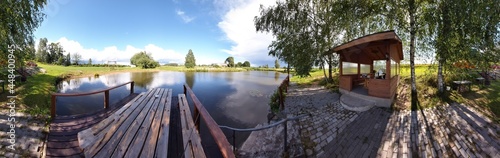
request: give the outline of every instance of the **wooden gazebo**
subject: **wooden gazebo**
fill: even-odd
[[[392,102],[398,85],[400,68],[399,67],[400,62],[403,58],[402,46],[402,42],[395,32],[392,30],[390,31],[380,32],[364,36],[341,45],[333,48],[331,53],[337,53],[340,57],[339,62],[340,75],[339,77],[340,91],[345,94],[346,93],[357,92],[359,96],[371,96],[367,99],[375,98],[371,100],[386,100],[381,103],[376,103],[377,106],[389,107]],[[379,62],[378,69],[375,69],[374,64]]]

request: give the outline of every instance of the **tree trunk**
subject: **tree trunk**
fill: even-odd
[[[409,0],[409,4],[410,30],[410,58],[411,78],[411,104],[412,110],[416,110],[417,108],[418,98],[416,85],[415,66],[414,60],[415,56],[415,38],[416,34],[415,17],[416,6],[415,5],[415,0]]]
[[[438,66],[438,74],[437,78],[438,82],[438,92],[440,96],[441,94],[441,97],[444,93],[444,86],[443,71],[444,59],[443,57],[439,57]]]
[[[328,69],[329,75],[329,79],[328,77],[329,81],[329,82],[333,81],[332,72],[332,66],[333,62],[332,59],[333,61],[331,53],[329,56],[328,54],[328,59],[329,71]]]
[[[324,74],[324,78],[327,82],[328,80],[326,73],[325,67],[324,64],[325,66],[324,61],[322,61],[321,64],[322,69],[323,69]]]

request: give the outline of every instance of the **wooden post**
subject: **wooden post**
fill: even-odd
[[[131,82],[131,87],[130,94],[133,94],[134,92],[134,81]]]
[[[51,115],[52,119],[55,119],[56,113],[56,96],[52,94],[51,97]]]
[[[109,108],[109,90],[107,90],[105,91],[104,102],[104,108],[107,109]]]
[[[183,91],[186,96],[187,96],[186,89],[186,85],[183,85],[183,90],[185,91]]]

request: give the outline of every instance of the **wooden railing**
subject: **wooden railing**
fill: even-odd
[[[283,150],[286,154],[288,151],[289,146],[288,148],[287,125],[287,121],[290,121],[299,119],[306,116],[312,116],[309,114],[303,114],[301,115],[284,119],[269,125],[253,128],[244,129],[231,127],[227,126],[218,126],[221,128],[232,130],[233,147],[233,151],[236,151],[236,132],[249,132],[258,131],[266,129],[273,128],[281,124],[285,125],[284,126],[284,131],[283,129],[284,136],[283,147],[284,149]]]
[[[229,143],[221,129],[220,129],[218,124],[216,123],[208,112],[197,98],[194,93],[189,86],[185,84],[184,87],[184,93],[186,96],[190,96],[190,97],[194,104],[193,115],[193,119],[198,130],[199,131],[200,120],[199,114],[207,126],[209,131],[214,139],[216,144],[218,145],[219,149],[224,157],[227,158],[234,158],[235,156],[234,152],[231,149],[231,147]]]
[[[52,93],[51,98],[51,117],[54,118],[55,118],[56,114],[56,97],[68,97],[83,96],[95,94],[104,92],[104,107],[106,110],[109,106],[109,91],[122,86],[129,84],[131,84],[130,94],[132,94],[134,91],[134,81],[130,81],[130,82],[125,83],[115,86],[105,89],[91,92],[83,93],[70,93],[72,94],[64,93]]]
[[[289,82],[289,76],[287,76],[282,82],[279,87],[279,91],[278,89],[280,108],[282,110],[284,110],[284,103],[283,88],[287,94],[288,90]]]

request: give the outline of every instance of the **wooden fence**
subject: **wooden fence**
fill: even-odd
[[[231,150],[231,146],[217,123],[216,123],[208,112],[197,98],[194,93],[189,86],[185,84],[184,87],[184,93],[186,96],[190,96],[190,97],[194,104],[193,115],[193,119],[198,130],[199,132],[200,119],[199,114],[207,126],[209,131],[214,139],[215,143],[218,145],[219,149],[224,157],[227,158],[234,158],[235,156],[234,152]]]
[[[64,93],[53,93],[51,96],[51,117],[54,118],[55,118],[56,114],[56,97],[70,97],[83,96],[95,94],[104,92],[104,107],[106,110],[109,106],[109,91],[122,86],[129,84],[131,84],[130,94],[132,94],[134,91],[134,81],[130,81],[122,84],[105,89],[91,92],[81,93],[70,93],[72,94]]]

